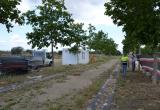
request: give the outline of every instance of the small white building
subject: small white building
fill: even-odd
[[[85,64],[89,63],[89,51],[87,50],[82,50],[81,48],[80,53],[76,54],[71,53],[68,49],[63,49],[62,52],[62,65],[77,64]]]

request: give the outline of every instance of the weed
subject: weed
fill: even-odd
[[[0,109],[1,110],[10,110],[12,108],[10,107],[20,102],[18,101],[12,101],[8,103],[5,107],[1,108]]]
[[[54,104],[49,106],[49,110],[61,110],[61,105],[57,104]]]
[[[77,107],[78,108],[82,108],[85,101],[85,96],[83,95],[77,95],[76,100],[75,98],[75,103]]]

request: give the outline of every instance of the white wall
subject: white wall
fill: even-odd
[[[62,54],[62,64],[64,65],[73,64],[77,64],[77,56],[73,54],[70,53],[68,49],[63,49]]]
[[[80,50],[82,51],[78,54],[79,59],[79,63],[82,64],[87,64],[89,61],[89,52],[84,50]]]
[[[78,54],[76,54],[70,53],[68,49],[63,49],[62,54],[62,63],[63,65],[76,64],[87,64],[89,61],[89,52],[85,50],[80,50],[82,51]]]

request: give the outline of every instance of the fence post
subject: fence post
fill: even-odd
[[[153,69],[152,82],[153,84],[157,84],[157,74],[158,64],[157,59],[158,61],[156,54],[156,53],[152,56],[154,56]]]

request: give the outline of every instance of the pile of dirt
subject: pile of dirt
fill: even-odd
[[[143,74],[139,72],[128,72],[128,74],[125,80],[120,77],[119,78],[116,90],[115,100],[115,104],[116,104],[115,110],[160,110],[160,85],[156,85],[152,84],[151,79],[146,76]]]

